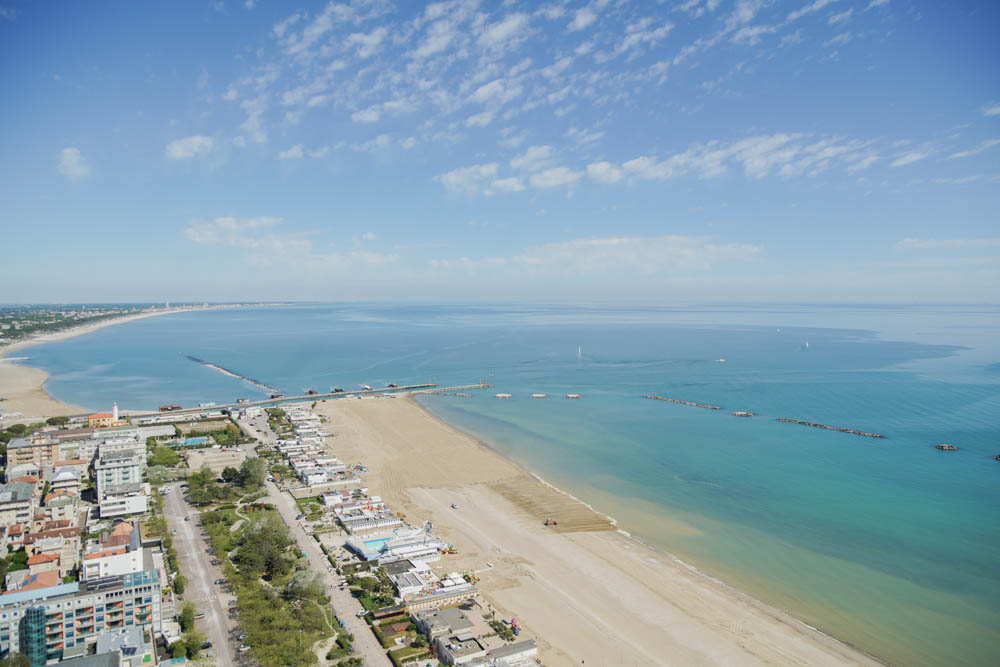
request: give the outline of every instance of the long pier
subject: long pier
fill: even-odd
[[[713,405],[693,402],[684,400],[649,394],[643,396],[643,398],[668,402],[713,410],[721,410],[721,407]]]
[[[248,407],[275,407],[282,404],[332,399],[341,399],[356,396],[376,396],[388,394],[441,392],[488,388],[492,385],[484,383],[451,387],[440,387],[432,383],[394,387],[366,389],[340,392],[318,393],[266,399],[257,401],[224,404],[204,407],[182,409],[165,412],[151,412],[130,414],[134,418],[138,418],[162,415],[200,414],[208,410],[244,409]]]
[[[777,421],[781,422],[790,423],[817,428],[835,431],[873,438],[884,439],[888,436],[875,433],[856,430],[842,427],[838,427],[805,421],[785,418],[778,418]]]

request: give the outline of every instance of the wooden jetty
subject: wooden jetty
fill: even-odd
[[[679,404],[714,410],[721,410],[721,407],[713,405],[694,402],[666,397],[648,394],[643,396],[643,398],[664,401]]]
[[[790,423],[817,428],[841,432],[867,437],[884,439],[887,436],[880,434],[861,431],[842,427],[838,427],[805,421],[785,418],[778,418],[777,421],[781,422]]]

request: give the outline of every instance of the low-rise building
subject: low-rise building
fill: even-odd
[[[9,482],[0,486],[0,525],[29,524],[34,517],[36,497],[35,495],[36,485],[28,482]]]

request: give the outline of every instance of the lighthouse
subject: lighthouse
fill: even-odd
[[[113,410],[112,414],[113,422],[117,423],[119,419],[119,415],[117,403],[115,402],[113,405]]]

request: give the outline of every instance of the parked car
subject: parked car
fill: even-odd
[[[226,583],[226,579],[222,578],[217,578],[214,583],[218,585],[220,584],[224,584]]]
[[[251,650],[251,647],[245,645],[241,645],[238,650],[238,651],[242,653]]]
[[[190,521],[190,517],[188,516],[186,516],[184,520],[187,522],[188,521]]]
[[[202,650],[206,650],[211,648],[212,646],[212,642],[210,641],[206,641],[201,645],[200,649]]]

